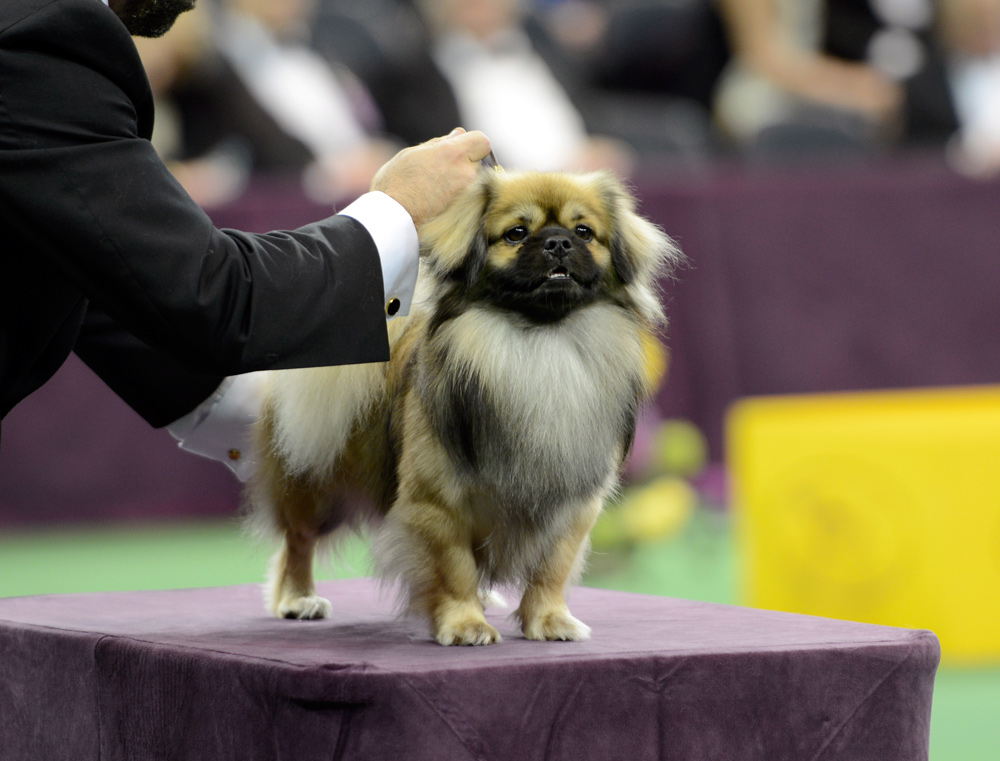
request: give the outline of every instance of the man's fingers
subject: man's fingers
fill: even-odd
[[[464,153],[467,158],[472,162],[478,162],[490,154],[492,147],[490,142],[486,135],[480,131],[479,130],[468,132],[463,131],[458,134],[453,133],[454,137],[449,136]]]
[[[460,126],[447,135],[431,139],[425,143],[401,150],[377,172],[371,184],[371,189],[384,192],[399,202],[410,215],[418,229],[427,220],[441,213],[447,206],[476,176],[480,161],[491,153],[490,140],[480,131],[467,132]]]
[[[456,127],[447,135],[434,137],[424,141],[423,145],[433,145],[457,136],[466,133],[465,129],[461,127]]]
[[[447,135],[433,138],[426,141],[422,146],[438,146],[442,143],[447,143],[458,155],[462,155],[473,163],[479,162],[491,153],[492,148],[489,140],[483,132],[477,130],[469,132],[461,127],[457,127]]]

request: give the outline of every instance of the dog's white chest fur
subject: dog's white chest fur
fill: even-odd
[[[512,510],[532,511],[585,497],[604,487],[619,465],[623,446],[633,423],[641,380],[635,370],[642,367],[642,349],[635,323],[619,308],[598,303],[551,325],[531,325],[492,309],[472,309],[441,330],[449,348],[445,360],[427,371],[464,380],[450,390],[451,398],[439,392],[429,403],[435,405],[452,405],[454,414],[447,423],[464,429],[462,444],[470,449],[478,482],[484,479],[509,501]]]

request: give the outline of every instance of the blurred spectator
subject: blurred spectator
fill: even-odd
[[[386,131],[407,144],[416,144],[448,132],[462,122],[449,87],[431,59],[427,31],[409,0],[320,0],[311,41],[314,48],[328,60],[347,67],[359,76],[372,94],[383,118]]]
[[[334,200],[355,195],[367,190],[373,174],[399,147],[374,136],[379,130],[380,118],[372,100],[359,81],[344,67],[334,68],[308,46],[308,40],[316,9],[315,0],[223,0],[218,14],[216,40],[222,55],[261,109],[269,115],[285,134],[296,140],[306,148],[310,157],[304,176],[307,191],[317,200]]]
[[[180,16],[168,35],[158,38],[134,38],[153,91],[157,116],[152,139],[154,146],[173,174],[197,203],[209,207],[225,203],[237,197],[244,189],[250,168],[249,158],[239,142],[233,140],[222,129],[218,121],[212,121],[216,126],[209,135],[195,129],[193,123],[199,118],[184,107],[185,93],[204,88],[216,68],[212,64],[212,47],[207,11],[200,8]],[[228,83],[218,83],[212,90],[228,90]]]
[[[634,155],[664,155],[703,158],[710,126],[705,112],[666,105],[662,98],[630,93],[622,96],[594,89],[578,57],[567,52],[523,0],[373,0],[364,4],[347,0],[321,0],[319,19],[315,27],[314,44],[327,57],[343,61],[363,78],[376,100],[388,131],[409,143],[422,141],[457,123],[472,129],[476,124],[490,136],[502,165],[553,169],[609,167],[628,174]]]
[[[848,61],[823,53],[824,9],[820,0],[718,0],[734,54],[716,93],[715,115],[722,128],[741,148],[763,157],[796,149],[813,150],[874,145],[898,132],[905,97],[901,84],[864,62]]]
[[[941,37],[939,10],[954,0],[825,0],[826,25],[824,36],[824,52],[840,59],[866,64],[900,87],[903,94],[897,139],[900,144],[943,146],[958,127],[947,70],[947,56]]]
[[[949,53],[949,71],[960,128],[950,147],[950,154],[957,168],[968,174],[989,177],[1000,171],[1000,0],[944,0],[942,8],[942,31]]]
[[[715,85],[729,57],[725,33],[712,0],[536,0],[540,15],[557,41],[572,54],[585,69],[589,80],[601,87],[620,92],[639,92],[688,99],[710,110]]]
[[[333,202],[358,195],[367,190],[376,170],[392,156],[398,146],[378,136],[380,115],[365,87],[344,67],[334,68],[301,41],[306,38],[313,0],[284,0],[279,4],[256,0],[224,0],[181,15],[174,28],[160,39],[135,39],[156,98],[157,126],[152,140],[180,182],[197,202],[207,207],[231,200],[242,191],[251,172],[299,174],[309,195],[319,202]]]
[[[317,201],[328,202],[349,198],[366,191],[375,172],[395,151],[396,145],[376,137],[381,117],[363,86],[344,68],[335,69],[299,40],[307,35],[312,0],[284,0],[280,4],[253,0],[226,0],[181,15],[171,32],[158,39],[135,38],[156,99],[157,121],[153,142],[183,186],[204,207],[228,202],[242,191],[251,172],[300,174],[307,192]]]
[[[729,57],[728,43],[713,0],[536,0],[536,13],[559,45],[572,56],[572,62],[595,95],[592,99],[595,123],[607,132],[624,137],[645,159],[658,157],[702,161],[719,147],[711,117],[714,88]]]
[[[430,32],[432,58],[450,86],[464,127],[486,131],[501,162],[511,167],[550,170],[610,168],[624,175],[631,172],[631,157],[623,144],[589,134],[582,114],[524,29],[524,17],[520,0],[416,0],[418,8]]]

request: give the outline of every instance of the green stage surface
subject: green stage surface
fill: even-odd
[[[243,534],[236,520],[194,523],[72,528],[5,532],[0,535],[0,597],[56,593],[219,586],[262,582],[270,549]],[[727,521],[722,516],[702,510],[676,536],[594,556],[584,583],[590,586],[724,603],[737,603],[737,565]],[[1000,756],[1000,666],[977,669],[941,668],[937,677],[932,720],[931,761],[996,761]],[[359,540],[347,544],[340,559],[319,570],[320,579],[367,575],[369,568],[366,542]]]

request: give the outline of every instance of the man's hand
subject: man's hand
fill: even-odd
[[[455,197],[474,179],[480,167],[480,161],[491,152],[489,139],[480,131],[467,132],[458,127],[452,133],[400,151],[379,170],[372,181],[371,190],[384,192],[402,205],[410,215],[419,232],[422,225],[444,211]]]

